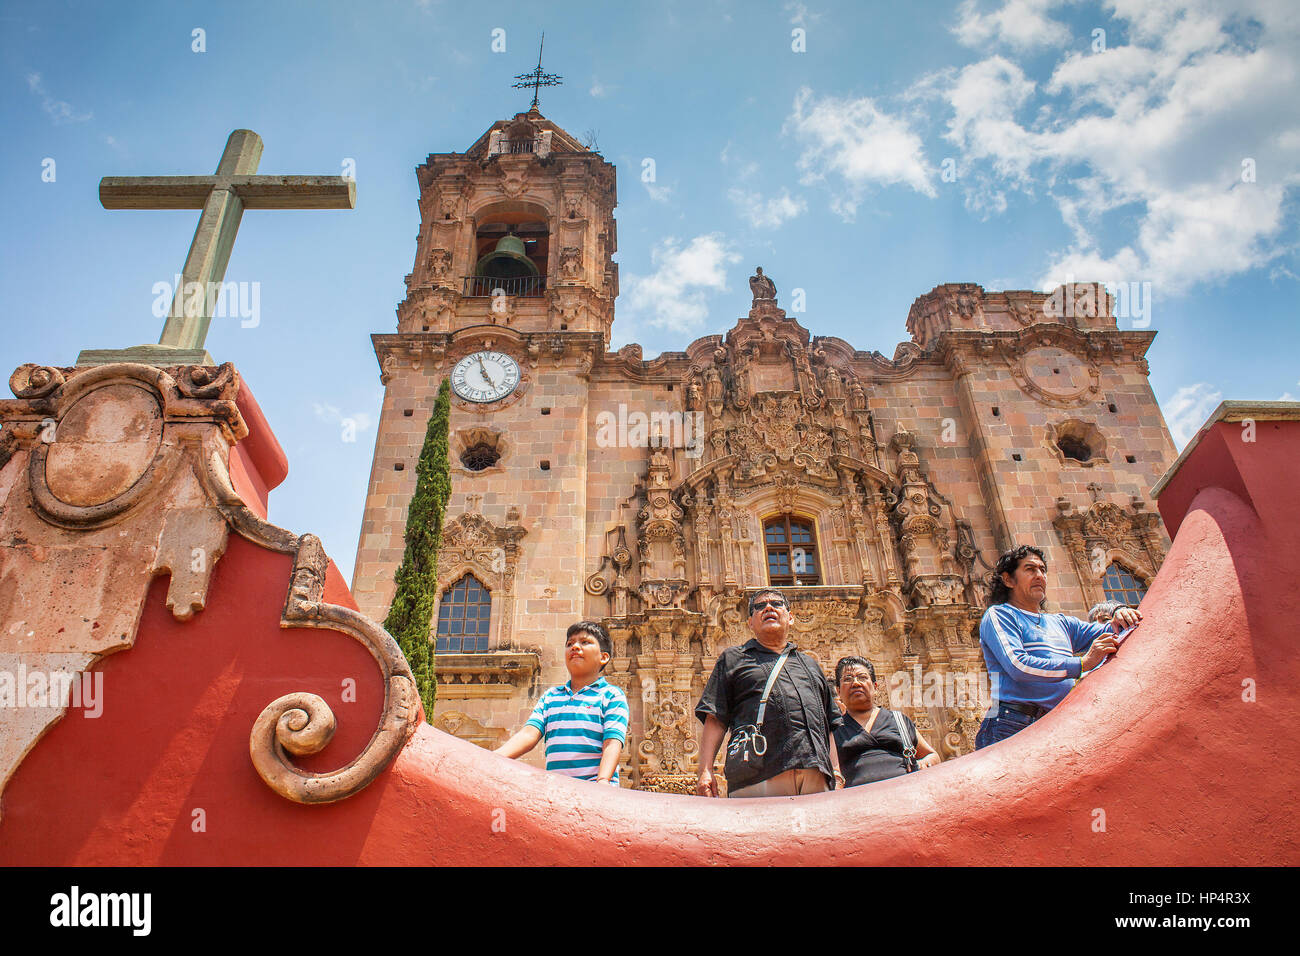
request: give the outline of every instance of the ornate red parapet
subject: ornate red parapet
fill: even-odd
[[[1300,479],[1300,405],[1222,408],[1158,488],[1164,520],[1178,535],[1142,606],[1144,622],[1109,665],[1089,676],[1053,713],[1008,741],[911,776],[834,794],[742,801],[630,792],[574,781],[503,759],[423,724],[404,659],[383,629],[357,613],[341,577],[311,535],[299,537],[265,522],[259,503],[285,472],[234,371],[118,365],[80,371],[23,366],[11,380],[18,400],[0,403],[0,671],[76,675],[95,700],[0,708],[0,864],[552,864],[973,864],[1208,864],[1300,862],[1294,761],[1287,733],[1300,715],[1300,670],[1292,636],[1300,607],[1300,507],[1292,490]]]

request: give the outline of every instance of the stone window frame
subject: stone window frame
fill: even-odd
[[[497,474],[504,475],[506,471],[505,462],[509,453],[511,442],[504,431],[477,425],[456,429],[450,435],[449,446],[450,470],[454,473],[468,477],[487,476]],[[493,449],[498,457],[494,464],[479,470],[472,470],[465,467],[462,462],[462,458],[466,453],[482,444]]]
[[[1048,426],[1045,446],[1062,465],[1087,468],[1094,467],[1098,464],[1108,464],[1110,460],[1108,456],[1108,442],[1105,435],[1095,423],[1072,418]],[[1082,442],[1089,448],[1091,455],[1087,461],[1081,461],[1065,454],[1058,443],[1063,439],[1071,439]]]
[[[835,535],[833,513],[843,503],[836,491],[814,484],[802,482],[792,490],[779,490],[770,483],[763,483],[754,487],[737,489],[734,496],[734,508],[748,525],[750,536],[750,577],[745,578],[736,570],[743,587],[768,586],[764,527],[769,519],[786,514],[812,521],[821,582],[815,587],[840,586],[852,583],[853,573],[844,565],[845,557],[839,547],[847,542],[849,562],[854,559],[853,541]]]

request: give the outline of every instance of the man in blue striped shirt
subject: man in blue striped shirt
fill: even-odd
[[[545,739],[546,769],[579,779],[619,785],[618,761],[626,739],[629,711],[626,697],[621,689],[608,683],[600,674],[612,657],[612,644],[606,631],[598,622],[583,621],[570,626],[566,634],[565,661],[571,680],[545,692],[539,699],[524,727],[496,751],[513,759],[531,751],[539,741]]]
[[[1081,675],[1095,667],[1118,649],[1116,634],[1136,624],[1142,615],[1134,608],[1119,608],[1108,623],[1090,623],[1062,614],[1042,613],[1046,597],[1046,561],[1041,549],[1024,544],[1001,555],[991,575],[989,605],[980,623],[980,640],[993,691],[994,701],[976,736],[977,750],[1016,734],[1047,713],[1064,699]]]

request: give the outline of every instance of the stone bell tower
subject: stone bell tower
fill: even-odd
[[[615,249],[615,168],[534,109],[496,123],[464,153],[432,154],[418,169],[421,223],[413,272],[405,278],[409,293],[398,309],[399,333],[452,333],[475,325],[493,324],[528,333],[547,331],[599,332],[607,345],[617,290],[617,265],[610,260]]]
[[[362,612],[382,621],[391,603],[419,452],[440,381],[450,377],[453,387],[450,444],[452,492],[439,562],[439,595],[433,630],[438,643],[438,713],[444,720],[471,721],[482,733],[458,725],[457,732],[490,745],[498,728],[517,727],[531,705],[530,688],[539,680],[562,682],[564,629],[583,617],[590,373],[608,346],[617,287],[614,167],[533,108],[496,123],[465,151],[433,154],[418,168],[420,221],[415,260],[394,333],[372,335],[385,390],[352,586]]]

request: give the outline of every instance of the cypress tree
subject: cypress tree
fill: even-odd
[[[445,513],[450,493],[448,438],[449,431],[450,381],[443,379],[429,420],[417,470],[416,488],[409,507],[405,533],[405,549],[403,559],[395,575],[396,590],[384,626],[398,643],[410,664],[428,721],[432,722],[436,688],[434,646],[429,639],[430,625],[437,592],[437,558],[441,543]]]

